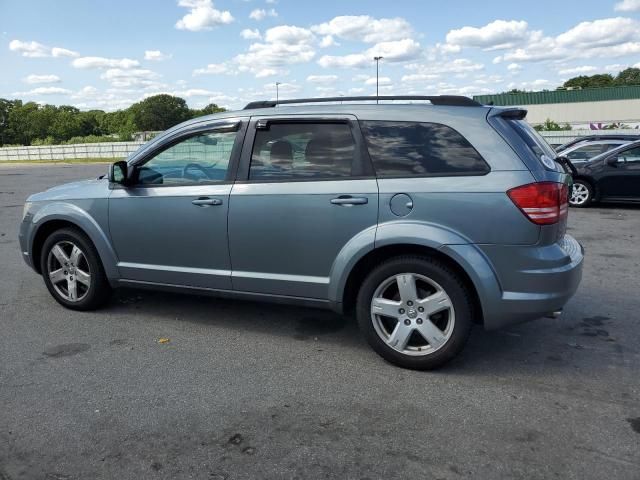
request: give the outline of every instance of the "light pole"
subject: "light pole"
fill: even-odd
[[[376,103],[379,103],[378,97],[379,95],[379,61],[384,58],[382,57],[384,56],[374,56],[374,59],[376,63]]]
[[[279,99],[279,85],[281,85],[281,82],[275,82],[276,90],[276,103],[278,103]]]

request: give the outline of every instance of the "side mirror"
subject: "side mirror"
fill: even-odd
[[[617,156],[614,156],[607,158],[605,161],[607,165],[616,167],[618,162],[618,158]]]
[[[122,160],[114,163],[110,165],[109,170],[108,179],[110,183],[114,183],[118,184],[125,185],[127,181],[128,165],[126,161]]]

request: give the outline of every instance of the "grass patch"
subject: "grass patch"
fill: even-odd
[[[51,160],[47,159],[39,160],[20,160],[0,161],[0,165],[21,164],[78,164],[101,163],[112,163],[125,158],[123,157],[121,158],[86,158],[64,159],[55,159]]]

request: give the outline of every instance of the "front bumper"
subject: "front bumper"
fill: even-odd
[[[29,243],[29,238],[30,230],[32,226],[31,222],[26,219],[21,222],[18,238],[22,257],[26,264],[33,269],[35,269],[31,255]]]
[[[584,256],[584,249],[572,236],[566,235],[561,241],[550,246],[509,247],[486,246],[481,248],[492,263],[501,286],[502,293],[500,299],[481,299],[485,313],[485,328],[490,330],[542,317],[562,309],[576,291],[581,281]]]

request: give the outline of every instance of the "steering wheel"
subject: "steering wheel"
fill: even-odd
[[[196,163],[188,163],[183,169],[183,178],[190,178],[188,179],[198,180],[198,177],[197,177],[193,175],[189,175],[188,171],[191,169],[196,169],[203,173],[207,179],[211,178],[207,171],[206,171],[204,167]]]

